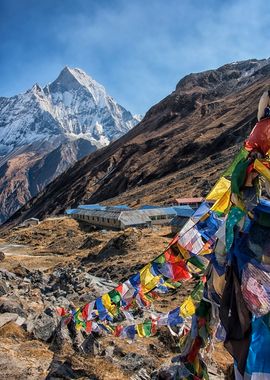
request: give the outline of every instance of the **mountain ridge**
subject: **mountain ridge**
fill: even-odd
[[[85,157],[43,190],[41,194],[15,215],[10,225],[17,224],[25,218],[35,216],[40,218],[61,213],[68,207],[73,207],[82,202],[89,203],[103,202],[112,204],[119,203],[127,203],[134,206],[143,203],[165,203],[170,197],[193,196],[205,195],[231,160],[256,122],[256,114],[258,101],[262,92],[270,82],[270,60],[253,60],[225,65],[218,69],[222,74],[216,74],[215,70],[194,74],[189,77],[194,86],[176,86],[175,91],[151,108],[140,123],[120,139],[110,145]]]
[[[108,144],[117,139],[132,128],[138,121],[138,117],[133,117],[131,113],[114,101],[112,97],[107,94],[104,87],[80,69],[73,69],[66,66],[60,73],[57,79],[43,88],[37,83],[24,93],[8,98],[0,98],[0,171],[2,175],[0,179],[0,222],[3,221],[60,174],[82,157]],[[51,162],[51,170],[45,170],[42,163]],[[42,172],[35,171],[37,167],[44,169]],[[52,162],[52,156],[57,161]],[[35,184],[35,175],[38,179]]]

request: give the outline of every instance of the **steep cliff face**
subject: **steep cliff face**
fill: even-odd
[[[17,223],[29,216],[43,217],[50,214],[60,213],[82,201],[91,203],[105,201],[135,204],[141,202],[163,202],[172,196],[199,195],[206,193],[230,161],[255,123],[258,100],[265,86],[270,83],[270,60],[249,60],[223,66],[218,69],[196,74],[190,74],[178,83],[175,91],[149,110],[142,121],[124,136],[110,145],[84,158],[60,176],[40,194],[17,213],[11,223]]]
[[[0,187],[0,222],[3,221],[60,174],[79,159],[115,140],[130,130],[139,120],[117,103],[106,92],[105,88],[81,70],[65,67],[55,81],[43,88],[36,84],[25,93],[9,98],[0,98],[0,168],[1,172]]]

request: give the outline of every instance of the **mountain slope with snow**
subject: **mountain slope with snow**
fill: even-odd
[[[43,88],[36,84],[25,93],[9,98],[0,98],[0,155],[4,155],[19,146],[50,138],[60,141],[67,138],[73,140],[79,138],[87,139],[98,148],[107,145],[129,131],[139,120],[133,117],[131,113],[115,102],[112,97],[107,94],[105,88],[79,69],[73,69],[65,67],[55,81]]]
[[[180,80],[173,92],[150,109],[140,123],[117,141],[81,160],[51,183],[34,199],[15,214],[9,225],[17,224],[26,218],[33,216],[40,218],[64,212],[65,209],[74,207],[81,203],[96,203],[104,201],[109,204],[126,204],[138,206],[138,204],[158,204],[167,203],[170,198],[205,195],[225,169],[255,124],[258,102],[262,93],[270,84],[270,59],[258,60],[254,59],[225,65],[217,69],[189,75]]]
[[[79,159],[92,152],[111,143],[129,131],[139,120],[107,94],[105,88],[81,70],[65,67],[61,72],[57,79],[43,88],[37,84],[24,93],[8,98],[0,97],[0,222],[3,221],[60,174]],[[44,170],[48,163],[50,161],[50,170]]]

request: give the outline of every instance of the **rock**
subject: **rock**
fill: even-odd
[[[49,306],[45,308],[44,311],[45,314],[53,318],[55,314],[55,310],[51,307],[49,307]]]
[[[18,316],[18,317],[15,322],[18,326],[22,326],[26,321],[26,319],[22,317]]]
[[[112,357],[113,357],[114,349],[114,345],[107,345],[105,349],[105,356]]]
[[[0,313],[15,313],[22,317],[25,317],[26,315],[26,314],[22,307],[21,303],[17,300],[5,298],[4,296],[0,298]]]
[[[27,277],[31,283],[32,283],[33,287],[37,287],[42,288],[46,285],[45,284],[48,280],[47,276],[42,273],[41,271],[37,270],[30,272],[27,276]]]
[[[69,331],[67,326],[66,325],[62,326],[62,324],[60,321],[54,332],[51,344],[50,345],[50,350],[51,350],[58,353],[65,349],[66,344],[67,345],[71,346],[72,344],[72,340],[69,334]]]
[[[2,313],[4,314],[0,314],[0,327],[1,327],[8,323],[12,321],[16,321],[18,317],[18,314],[14,313]]]
[[[16,266],[13,270],[16,275],[20,277],[26,277],[30,272],[27,268],[23,267],[20,263],[18,266]]]
[[[79,248],[80,249],[87,249],[92,248],[99,245],[100,243],[101,245],[101,241],[97,239],[91,237],[87,237],[85,241],[83,243]]]
[[[31,284],[31,280],[30,279],[25,277],[24,279],[23,277],[23,283],[30,284]]]
[[[53,360],[50,367],[50,371],[45,380],[49,380],[68,379],[82,379],[80,378],[95,380],[99,380],[99,378],[97,377],[92,373],[87,372],[83,369],[73,369],[70,360],[66,360],[65,362],[62,362],[58,360]]]
[[[5,258],[5,256],[4,252],[0,251],[0,262],[4,260]]]
[[[138,372],[131,377],[130,380],[150,380],[150,376],[145,368],[141,368]]]
[[[115,345],[113,353],[114,356],[117,357],[121,358],[125,357],[125,353],[122,348],[118,347],[120,346]]]
[[[43,312],[42,314],[38,316],[34,322],[33,334],[35,338],[39,339],[46,342],[51,338],[57,325],[56,318],[54,318]]]
[[[103,294],[108,292],[113,289],[117,286],[117,283],[113,282],[114,281],[107,280],[101,277],[97,277],[92,275],[88,273],[85,274],[85,278],[87,281],[87,287],[90,287],[95,297],[97,297]]]
[[[16,280],[16,275],[13,273],[12,273],[5,269],[0,269],[0,279],[7,280]]]
[[[8,293],[8,287],[5,281],[0,280],[0,296],[2,296]]]
[[[174,353],[180,352],[179,351],[179,347],[177,338],[172,335],[168,329],[168,328],[164,328],[166,327],[160,329],[158,337],[159,341],[163,343],[167,349],[169,349]]]
[[[67,294],[67,292],[63,290],[58,289],[58,291],[57,289],[54,293],[54,296],[58,298],[61,297],[65,297]]]
[[[28,333],[32,333],[33,330],[35,325],[34,322],[33,316],[29,316],[31,317],[27,318],[26,323],[26,330]]]
[[[123,358],[123,361],[121,365],[121,367],[125,370],[130,372],[134,372],[139,370],[143,367],[147,367],[151,369],[152,365],[151,359],[145,357],[136,353],[132,352],[129,352],[131,353],[127,353]]]
[[[99,342],[94,335],[96,333],[91,333],[93,334],[88,335],[81,346],[81,348],[85,354],[89,354],[96,355],[100,354],[101,350],[101,347]]]
[[[72,237],[76,236],[76,232],[73,230],[69,229],[68,231],[67,229],[66,235],[68,238],[72,238]]]
[[[177,356],[171,359],[173,364],[169,365],[165,365],[151,374],[151,380],[175,380],[185,378],[191,373],[184,367],[179,363],[179,356]],[[223,372],[219,369],[218,369],[216,365],[212,363],[207,363],[207,367],[209,378],[209,380],[219,380],[230,379],[230,377],[226,377]]]

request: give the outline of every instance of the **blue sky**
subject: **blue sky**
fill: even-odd
[[[229,62],[251,58],[269,58],[270,6],[267,1],[255,0],[104,0],[0,0],[0,96],[11,96],[25,91],[35,83],[44,85],[54,80],[65,65],[81,68],[106,87],[107,91],[122,105],[134,113],[144,113],[153,105],[173,91],[177,83],[184,75],[217,67]]]

